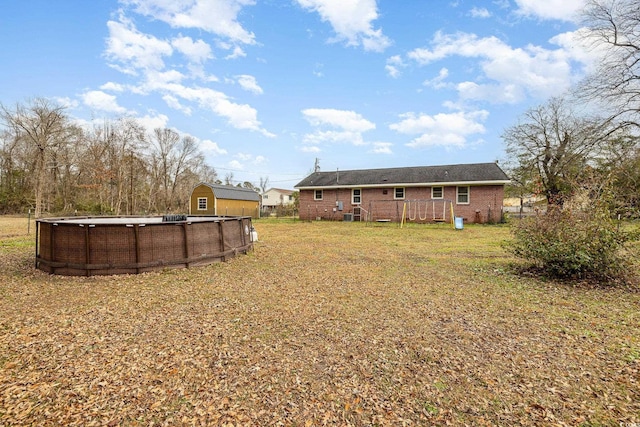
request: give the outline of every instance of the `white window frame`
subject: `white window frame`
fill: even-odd
[[[466,205],[470,204],[470,186],[457,186],[456,189],[456,204],[465,205]],[[466,200],[465,202],[461,202],[460,200],[460,196],[464,196],[466,195]],[[466,193],[460,193],[460,188],[466,188]]]
[[[197,202],[197,210],[202,211],[206,211],[208,206],[208,198],[206,197],[198,197]],[[204,207],[202,207],[202,203],[204,200]]]
[[[321,189],[316,189],[318,190],[314,190],[314,200],[320,201],[318,200],[323,200],[323,190]]]
[[[394,190],[394,200],[404,200],[405,198],[405,187],[395,187]],[[402,194],[399,198],[398,193],[399,189],[400,190],[402,191]]]
[[[359,188],[355,188],[353,189],[352,190],[352,194],[351,203],[354,205],[360,205],[362,202],[362,190]],[[358,199],[358,201],[356,201],[356,196]],[[356,192],[358,192],[357,196],[356,193]]]
[[[432,187],[431,188],[431,198],[434,199],[443,199],[444,197],[444,186],[434,186]],[[434,193],[434,189],[440,189],[440,196],[436,197],[436,196]]]

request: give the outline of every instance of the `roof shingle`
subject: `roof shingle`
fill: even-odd
[[[448,183],[471,183],[476,182],[502,184],[508,183],[509,179],[502,169],[495,163],[479,163],[477,164],[468,164],[410,167],[337,171],[327,172],[315,172],[305,178],[297,184],[294,188],[312,188],[346,186],[375,186],[410,185]]]

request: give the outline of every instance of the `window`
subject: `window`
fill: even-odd
[[[263,195],[263,199],[266,199],[264,200],[268,199],[268,195],[264,194],[266,195]]]
[[[431,192],[432,192],[431,197],[433,199],[442,199],[443,197],[443,187],[441,186],[437,187],[432,187]]]
[[[469,186],[458,186],[457,189],[457,203],[460,204],[469,204],[469,196],[470,190]]]
[[[197,200],[198,206],[198,210],[207,210],[207,198],[205,197],[199,197]]]
[[[289,201],[292,201],[293,200],[293,196],[291,195],[289,195],[288,198]]]
[[[352,204],[360,204],[361,202],[361,189],[353,189],[352,192]]]
[[[402,187],[398,187],[394,189],[394,199],[404,199],[405,197],[405,189]]]
[[[322,200],[323,198],[323,190],[315,190],[314,195],[314,200]]]

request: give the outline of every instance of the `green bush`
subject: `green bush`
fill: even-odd
[[[626,230],[612,218],[605,204],[595,202],[578,210],[556,207],[546,213],[514,222],[512,228],[514,239],[507,243],[507,247],[515,256],[529,261],[545,275],[555,278],[568,279],[592,279],[607,283],[623,282],[628,283],[635,280],[633,262],[637,248],[630,243],[638,239],[638,234]]]

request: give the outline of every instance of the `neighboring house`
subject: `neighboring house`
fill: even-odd
[[[250,216],[253,218],[259,218],[259,213],[260,197],[258,193],[252,190],[244,188],[225,185],[199,183],[192,191],[190,198],[189,211],[191,215],[243,216]]]
[[[318,219],[341,220],[400,221],[403,215],[407,221],[424,222],[441,221],[452,222],[451,215],[464,218],[466,222],[477,223],[496,222],[501,219],[505,186],[510,180],[496,163],[467,164],[326,172],[314,172],[295,186],[300,192],[299,218],[306,220]]]
[[[272,188],[265,192],[262,196],[262,208],[264,212],[269,213],[275,211],[278,206],[286,206],[293,205],[294,201],[293,196],[294,191],[284,189]]]

